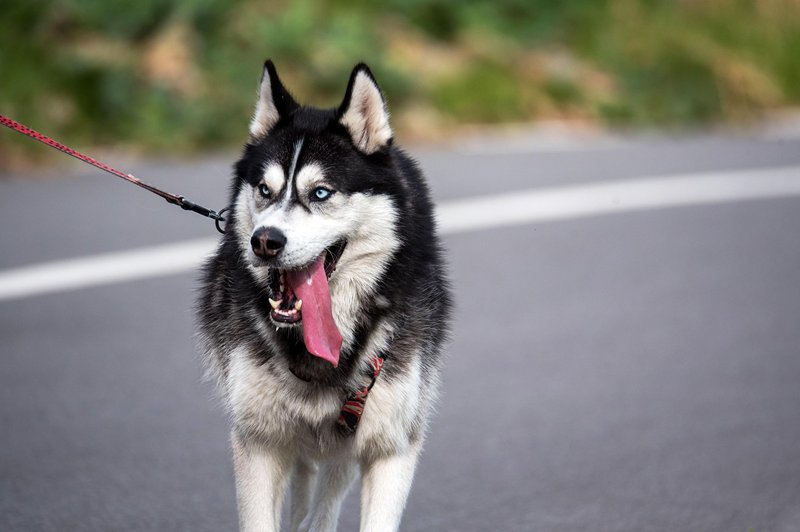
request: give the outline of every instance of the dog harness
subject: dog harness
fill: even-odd
[[[341,409],[337,424],[344,435],[351,436],[355,433],[363,413],[366,401],[371,390],[381,372],[385,358],[383,355],[376,355],[370,359],[370,370],[366,374],[368,383],[349,395]]]

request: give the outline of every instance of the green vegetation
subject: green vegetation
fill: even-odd
[[[130,145],[152,151],[175,152],[242,142],[263,60],[273,58],[286,82],[301,100],[330,106],[337,104],[351,66],[361,59],[371,64],[390,100],[396,126],[405,137],[431,138],[462,124],[514,122],[554,118],[639,126],[664,126],[752,120],[767,111],[800,103],[800,0],[572,0],[566,3],[541,0],[391,0],[379,4],[362,0],[304,0],[269,2],[262,0],[137,0],[3,0],[0,19],[0,112],[76,145]],[[3,161],[31,148],[4,132],[0,146]]]

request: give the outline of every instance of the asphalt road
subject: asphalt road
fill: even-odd
[[[457,316],[440,403],[403,522],[404,531],[646,531],[793,532],[800,530],[800,196],[643,211],[451,234],[445,239],[457,297]],[[235,530],[235,498],[225,418],[209,385],[203,383],[192,339],[196,272],[0,302],[0,530],[83,531]],[[777,168],[800,165],[800,141],[714,136],[589,143],[542,151],[518,139],[513,149],[417,151],[439,201],[534,188],[747,168]],[[103,175],[71,166],[68,178],[34,180],[0,179],[0,271],[29,264],[211,236],[212,226]],[[223,205],[230,162],[221,156],[186,163],[163,161],[131,167],[135,174],[212,206]],[[346,502],[339,530],[357,530],[358,508],[355,490]]]

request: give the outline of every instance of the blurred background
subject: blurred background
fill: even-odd
[[[712,123],[744,124],[800,103],[800,3],[792,0],[634,0],[549,2],[542,0],[509,0],[462,2],[455,0],[408,0],[377,3],[357,0],[299,0],[285,3],[254,0],[142,0],[135,3],[99,0],[4,0],[0,20],[0,67],[3,73],[0,106],[7,115],[19,117],[73,143],[131,148],[148,152],[185,152],[240,144],[263,60],[272,57],[288,85],[301,100],[332,106],[340,103],[344,75],[358,59],[369,61],[389,99],[401,139],[437,140],[467,125],[521,123],[540,120],[632,127],[693,126]],[[37,149],[23,139],[5,139],[0,147],[2,160],[36,157]]]
[[[0,0],[0,113],[150,182],[215,209],[223,208],[236,152],[245,139],[263,61],[270,56],[298,100],[320,106],[338,105],[352,66],[363,59],[372,67],[388,98],[397,141],[411,152],[428,176],[450,268],[456,308],[440,407],[433,422],[401,529],[411,531],[675,532],[798,532],[800,524],[800,0],[523,0],[262,1],[248,0]],[[218,242],[212,223],[4,128],[0,128],[0,531],[235,531],[237,522],[227,422],[195,352],[193,314],[200,264]],[[358,489],[346,499],[339,530],[358,529]]]

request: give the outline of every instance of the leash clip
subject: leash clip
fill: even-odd
[[[230,210],[230,207],[225,207],[218,212],[214,218],[215,226],[219,233],[225,234],[226,230],[226,227],[221,227],[219,223],[228,221],[222,215]]]
[[[225,229],[221,227],[220,222],[224,222],[226,221],[223,215],[226,211],[230,211],[228,207],[224,208],[218,212],[199,205],[182,196],[178,196],[176,204],[183,209],[198,213],[214,220],[216,229],[223,234],[225,233]],[[168,198],[167,201],[171,201]]]

